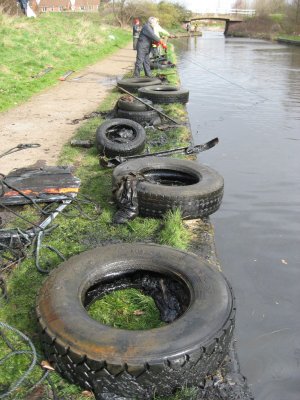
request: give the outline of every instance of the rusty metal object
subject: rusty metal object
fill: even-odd
[[[11,172],[6,176],[0,180],[1,193],[0,194],[0,205],[21,205],[33,203],[43,203],[69,199],[71,195],[79,193],[80,180],[72,175],[70,167],[44,167],[46,168],[34,169],[28,168],[18,169]]]
[[[68,70],[68,71],[58,79],[61,81],[66,81],[66,80],[70,75],[74,73],[74,70]]]
[[[169,156],[175,154],[183,154],[187,155],[196,154],[208,150],[220,142],[218,138],[215,138],[205,143],[193,146],[180,147],[178,148],[152,153],[148,153],[144,154],[125,157],[118,156],[114,158],[108,159],[104,157],[100,157],[99,162],[102,167],[113,168],[121,164],[122,163],[130,160],[143,158],[156,156],[157,157],[164,157]]]

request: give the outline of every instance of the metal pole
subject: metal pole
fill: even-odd
[[[145,105],[158,113],[164,117],[168,119],[174,123],[178,125],[182,125],[182,124],[168,116],[164,113],[158,110],[154,107],[148,104],[138,97],[134,95],[125,89],[117,85],[117,88],[126,93],[127,94],[128,94]]]

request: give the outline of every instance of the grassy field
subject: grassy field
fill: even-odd
[[[98,213],[93,204],[82,204],[83,215],[70,207],[68,215],[59,215],[55,221],[59,226],[45,238],[45,244],[55,247],[67,258],[98,245],[114,242],[142,242],[149,241],[188,250],[191,236],[189,229],[182,220],[179,211],[167,214],[164,220],[138,217],[124,225],[112,225],[112,218],[116,209],[111,200],[111,170],[100,168],[96,148],[87,149],[77,148],[66,145],[61,154],[59,165],[76,165],[76,174],[81,180],[81,195],[85,195],[100,205],[102,212]],[[32,249],[28,249],[27,254],[28,258],[5,275],[8,286],[8,301],[0,300],[0,320],[14,326],[29,336],[40,352],[35,311],[36,295],[46,277],[37,272],[34,262]],[[107,324],[128,329],[148,329],[162,324],[156,307],[151,297],[142,294],[136,290],[131,289],[113,293],[94,303],[89,312],[92,317]],[[164,132],[156,130],[147,130],[147,145],[151,152],[190,144],[190,132],[187,127],[181,126]],[[0,382],[0,392],[4,390],[24,372],[28,366],[28,356],[23,355],[10,359],[1,367]],[[70,400],[82,400],[89,396],[78,387],[70,384],[56,373],[51,371],[51,382],[59,399]],[[26,397],[26,389],[41,377],[41,369],[36,367],[23,387],[14,393],[12,399],[48,399],[51,391],[47,382]],[[76,132],[75,139],[94,139],[96,129],[104,119],[97,117],[89,120]],[[164,111],[169,115],[184,122],[187,117],[185,107],[179,104],[164,106]],[[61,261],[56,255],[44,249],[41,254],[41,265],[51,270],[57,266]],[[114,89],[100,107],[100,111],[110,111],[121,94]],[[184,389],[167,400],[194,399],[195,389]],[[33,221],[38,219],[36,212],[30,207],[26,207],[22,214]],[[178,78],[175,69],[162,71],[167,74],[171,83],[177,83]],[[0,340],[0,360],[8,351],[6,344]],[[166,145],[162,146],[154,143],[162,138],[166,138]],[[12,226],[26,227],[19,221],[14,219]],[[16,340],[12,333],[11,340]]]
[[[0,52],[1,56],[0,69],[0,112],[15,106],[28,99],[35,93],[39,92],[43,89],[57,83],[59,77],[69,70],[76,70],[102,59],[119,48],[124,46],[131,38],[131,32],[112,27],[101,25],[98,13],[43,13],[37,18],[13,17],[0,13]],[[42,77],[38,78],[32,78],[48,67],[54,67],[51,71]]]

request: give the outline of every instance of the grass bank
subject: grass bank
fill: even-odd
[[[282,34],[284,35],[280,35],[277,37],[277,41],[280,42],[289,44],[300,45],[300,35],[288,35]]]
[[[106,26],[100,23],[100,16],[96,13],[43,13],[37,18],[12,17],[0,13],[0,52],[1,56],[0,75],[0,112],[15,106],[27,100],[34,94],[57,83],[59,77],[69,70],[77,70],[104,58],[129,42],[132,33],[115,27]],[[38,78],[32,78],[48,67],[54,67],[48,74]]]
[[[81,180],[81,195],[87,196],[100,205],[102,212],[98,213],[93,204],[82,204],[81,212],[69,206],[65,215],[59,215],[55,221],[57,228],[45,237],[44,244],[58,249],[66,258],[103,244],[123,242],[151,242],[168,245],[183,249],[189,249],[194,241],[201,247],[202,241],[207,243],[207,236],[212,235],[210,225],[199,220],[196,225],[191,221],[187,223],[183,222],[178,211],[167,214],[163,220],[139,217],[121,226],[112,224],[112,218],[116,209],[111,200],[111,182],[112,170],[99,168],[99,159],[95,148],[88,149],[76,148],[66,145],[61,153],[59,165],[71,164],[75,166],[75,173]],[[8,291],[8,301],[0,299],[0,320],[17,328],[29,336],[40,351],[35,312],[36,295],[46,277],[36,271],[32,250],[28,248],[26,261],[12,267],[9,274],[4,273]],[[129,329],[147,329],[160,324],[157,310],[152,300],[136,291],[129,290],[109,296],[94,304],[90,311],[93,318],[112,325]],[[147,129],[147,146],[151,152],[190,144],[191,134],[188,126],[180,126],[164,131]],[[28,356],[21,355],[17,358],[12,358],[2,366],[0,377],[0,391],[4,390],[24,372],[28,366]],[[78,387],[70,384],[56,373],[51,371],[52,386],[58,398],[66,400],[82,400],[88,397],[93,398],[93,394],[84,392]],[[16,399],[52,399],[51,390],[47,382],[27,395],[25,390],[40,378],[41,371],[37,366],[27,381],[11,398]],[[96,128],[103,122],[103,118],[97,117],[89,120],[77,130],[74,138],[94,140]],[[164,106],[164,111],[170,116],[182,122],[187,122],[187,115],[185,107],[179,104]],[[51,270],[59,265],[61,261],[55,254],[43,249],[41,253],[41,265]],[[120,94],[115,88],[101,105],[100,111],[108,111],[113,108]],[[195,389],[184,389],[175,395],[165,400],[192,400],[196,394]],[[35,222],[40,218],[31,207],[26,207],[22,214]],[[163,70],[171,83],[178,83],[178,77],[175,69]],[[0,360],[8,351],[7,345],[0,340]],[[17,219],[11,225],[25,228]],[[199,230],[203,232],[203,238],[198,236]]]
[[[291,21],[283,14],[270,14],[270,15],[250,17],[246,19],[241,23],[235,24],[230,25],[227,36],[238,37],[247,37],[259,39],[276,40],[280,38],[296,42],[300,41],[300,36],[290,33],[294,31],[294,27]]]

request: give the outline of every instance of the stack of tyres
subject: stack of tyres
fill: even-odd
[[[117,81],[117,86],[126,90],[131,93],[134,93],[138,91],[138,89],[144,87],[153,85],[157,85],[161,84],[161,80],[157,78],[153,77],[140,77],[136,78],[124,78]]]
[[[146,99],[142,99],[143,103],[128,96],[124,96],[119,99],[117,105],[116,109],[116,113],[117,117],[130,119],[137,122],[141,124],[156,125],[162,123],[158,113],[154,110],[153,110],[148,107],[144,103],[151,105],[153,104],[151,100]],[[160,107],[158,110],[161,111]]]

